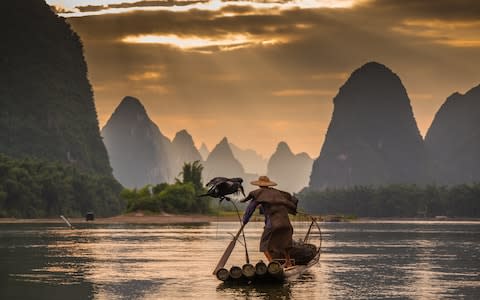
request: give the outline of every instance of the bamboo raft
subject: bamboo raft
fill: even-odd
[[[242,267],[234,265],[229,269],[225,268],[225,265],[238,237],[243,228],[243,225],[237,234],[227,248],[224,254],[213,273],[217,279],[227,283],[241,284],[260,283],[282,282],[296,278],[313,266],[319,262],[322,239],[321,230],[318,224],[313,217],[312,221],[308,230],[301,244],[306,244],[309,242],[311,235],[311,231],[313,227],[317,228],[319,235],[319,241],[318,246],[310,244],[310,247],[315,247],[314,257],[307,262],[303,261],[299,261],[300,263],[296,264],[293,258],[291,262],[293,266],[284,268],[282,264],[283,260],[274,260],[267,265],[261,260],[254,265],[247,262]]]

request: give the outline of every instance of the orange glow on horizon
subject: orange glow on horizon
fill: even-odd
[[[127,36],[122,39],[122,42],[126,43],[141,44],[162,44],[171,46],[185,50],[202,48],[213,47],[218,47],[222,50],[231,50],[241,46],[264,45],[272,45],[282,42],[278,39],[271,39],[265,40],[255,39],[247,35],[241,34],[237,34],[233,35],[228,35],[222,38],[205,38],[192,36],[190,37],[184,37],[176,35],[147,35]]]

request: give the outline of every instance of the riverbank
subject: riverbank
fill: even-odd
[[[134,213],[105,218],[97,218],[93,221],[86,221],[85,218],[70,218],[68,219],[73,225],[89,223],[90,224],[172,224],[186,224],[219,222],[238,222],[238,217],[235,215],[181,215],[157,214],[150,214]],[[474,218],[365,218],[332,220],[328,218],[317,216],[316,219],[321,222],[340,222],[367,223],[414,222],[443,222],[447,221],[456,222],[480,222],[480,219]],[[59,217],[57,218],[23,219],[9,218],[0,218],[0,224],[64,224],[65,222]],[[292,217],[292,221],[309,221],[308,217]],[[263,216],[253,216],[250,222],[263,221]]]
[[[128,214],[104,218],[97,218],[93,221],[86,221],[85,218],[67,218],[72,225],[84,223],[95,224],[181,224],[202,223],[206,223],[220,221],[238,221],[237,216],[223,216],[201,215],[171,215],[165,214],[147,215],[139,213],[134,214]],[[57,218],[24,219],[8,218],[0,218],[0,224],[26,224],[30,223],[43,224],[41,223],[50,224],[64,224],[64,221],[59,217]]]

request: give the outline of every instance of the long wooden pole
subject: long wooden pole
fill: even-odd
[[[302,242],[306,243],[308,239],[310,233],[313,225],[314,225],[315,220],[312,216],[312,221],[306,234],[304,238],[304,241]]]
[[[214,275],[216,275],[217,271],[222,268],[224,267],[230,256],[241,233],[242,232],[245,225],[246,224],[242,224],[242,225],[237,233],[233,239],[225,250],[216,267],[214,271],[213,272]]]
[[[73,227],[71,223],[62,215],[60,215],[60,216],[65,223],[71,228],[69,229],[73,229]]]
[[[247,265],[248,264],[250,263],[247,246],[245,235],[245,234],[242,229],[242,233],[244,244],[246,260]],[[237,213],[237,214],[240,224],[243,224],[238,208],[234,202],[230,200],[229,200],[233,205]]]

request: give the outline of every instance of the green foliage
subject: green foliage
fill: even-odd
[[[189,182],[193,184],[197,192],[198,191],[203,191],[202,172],[204,168],[202,164],[198,160],[192,163],[184,163],[181,174],[183,178],[183,183],[185,183]]]
[[[200,198],[196,195],[205,192],[201,179],[203,167],[197,160],[196,162],[184,164],[182,173],[183,181],[177,179],[176,183],[171,185],[164,183],[153,186],[149,185],[137,190],[124,189],[121,193],[121,197],[127,202],[126,212],[142,211],[174,213],[206,213],[210,212],[210,199],[206,198]]]
[[[120,195],[127,203],[126,211],[128,212],[140,210],[145,210],[149,211],[156,212],[160,211],[162,209],[158,205],[155,198],[151,196],[150,190],[151,186],[149,184],[143,188],[138,190],[136,189],[130,190],[125,188]]]
[[[207,199],[198,198],[194,185],[191,182],[183,183],[178,182],[171,185],[162,184],[161,189],[156,189],[148,185],[140,189],[125,189],[121,192],[121,196],[127,203],[126,212],[142,211],[175,213],[209,213],[209,203]]]
[[[443,215],[451,217],[480,217],[480,183],[451,186],[443,186],[429,185],[425,186],[411,185],[392,185],[375,187],[371,186],[357,186],[341,189],[326,189],[321,191],[307,188],[298,195],[300,199],[299,205],[310,213],[355,215],[361,217],[433,217],[439,215]]]
[[[117,214],[122,210],[124,205],[119,196],[122,187],[113,177],[79,170],[71,165],[67,165],[57,162],[51,162],[32,158],[14,159],[0,153],[0,217],[21,217],[26,218],[58,216],[62,214],[70,216],[80,216],[91,210],[100,216],[107,216]]]
[[[196,196],[194,187],[192,183],[186,183],[184,184],[176,184],[168,186],[167,188],[158,194],[158,198],[162,204],[164,211],[171,213],[190,212],[201,212],[196,209]]]

